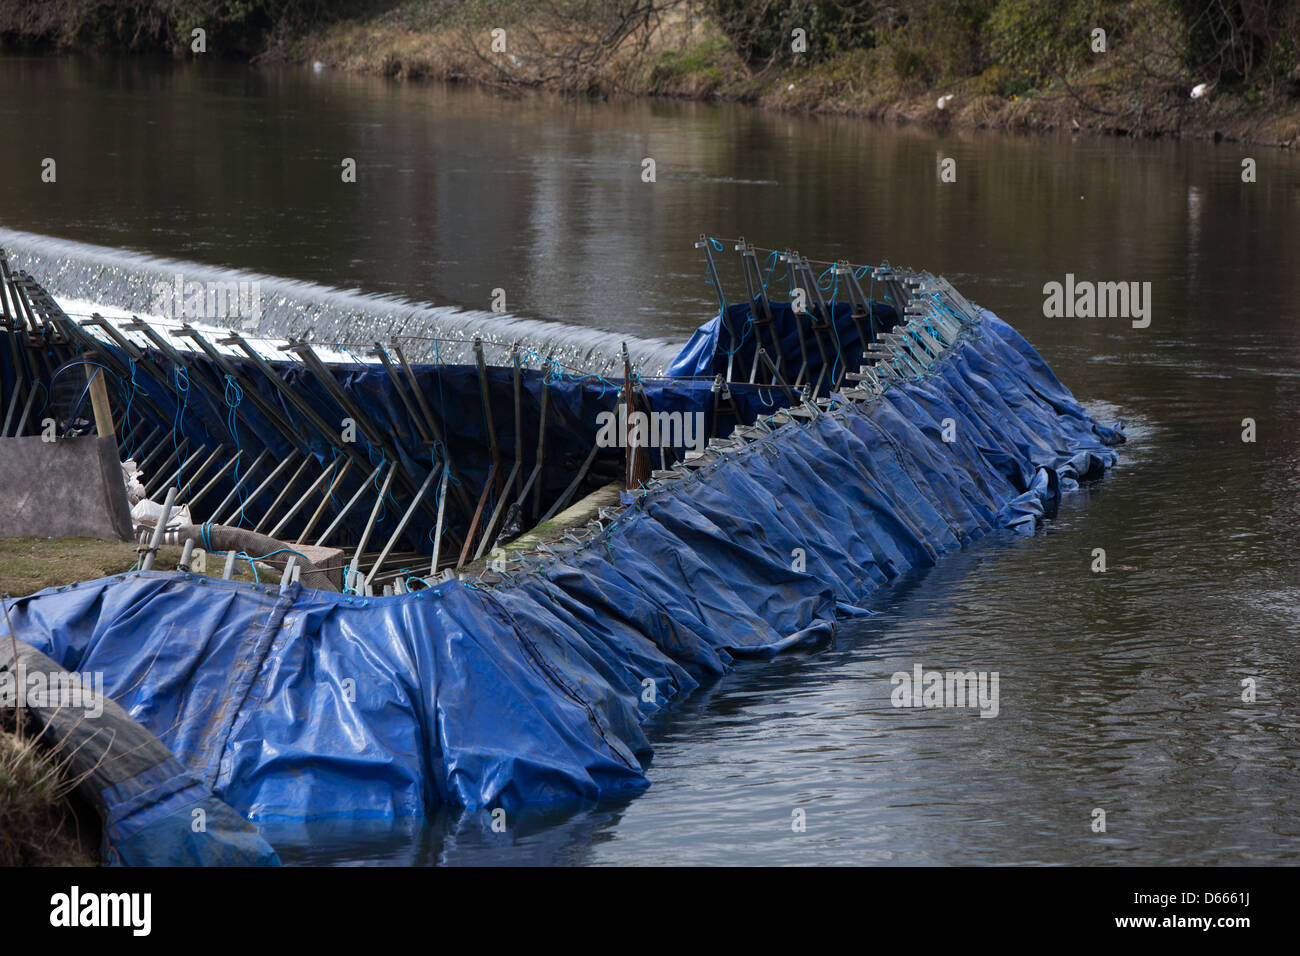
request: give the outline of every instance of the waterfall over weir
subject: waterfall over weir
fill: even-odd
[[[489,363],[508,364],[508,347],[517,344],[540,355],[549,355],[572,370],[603,374],[621,370],[620,345],[627,343],[644,377],[661,376],[682,345],[661,339],[643,339],[582,327],[475,310],[414,302],[400,297],[333,288],[314,283],[153,256],[0,227],[0,244],[15,267],[38,276],[51,294],[61,299],[85,301],[147,317],[156,314],[158,282],[172,286],[180,274],[186,283],[223,284],[257,283],[260,311],[258,319],[195,316],[190,319],[204,324],[231,325],[246,334],[270,338],[304,338],[324,346],[346,345],[359,354],[393,335],[403,335],[410,361],[467,364],[472,361],[472,339],[482,338]]]

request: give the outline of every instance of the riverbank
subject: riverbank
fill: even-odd
[[[1300,77],[1265,90],[1255,84],[1223,89],[1223,83],[1194,98],[1191,92],[1204,80],[1167,52],[1175,40],[1155,18],[1157,3],[1129,4],[1127,36],[1113,40],[1107,51],[1076,60],[1072,68],[1050,75],[1042,59],[1026,55],[1023,62],[998,63],[966,76],[953,69],[939,70],[911,38],[901,35],[875,48],[846,50],[818,60],[796,55],[780,57],[761,69],[747,65],[731,39],[708,16],[691,16],[681,7],[647,27],[644,34],[605,54],[584,58],[572,32],[530,16],[494,27],[498,4],[416,0],[376,16],[337,22],[270,50],[262,59],[412,80],[463,82],[506,91],[541,89],[598,97],[651,97],[742,102],[769,109],[810,114],[834,114],[934,128],[1034,131],[1071,130],[1123,136],[1199,138],[1284,147],[1300,147]]]
[[[785,112],[844,115],[936,128],[1030,131],[1072,130],[1124,136],[1201,138],[1286,147],[1300,146],[1300,0],[1284,0],[1243,29],[1226,9],[1209,11],[1180,0],[1139,0],[1103,5],[1087,0],[1041,5],[1032,0],[971,0],[960,5],[904,0],[887,8],[864,2],[795,4],[778,9],[744,0],[655,0],[631,5],[605,0],[406,0],[397,3],[339,0],[306,6],[257,1],[217,10],[200,0],[165,3],[149,0],[109,15],[89,0],[65,0],[35,10],[17,0],[0,0],[0,46],[119,53],[154,52],[302,65],[404,79],[462,82],[512,93],[533,88],[594,97],[650,97],[741,102]]]

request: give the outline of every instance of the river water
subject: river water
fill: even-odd
[[[742,665],[656,722],[647,792],[596,807],[524,814],[498,835],[483,815],[447,813],[425,825],[271,830],[288,862],[699,864],[1266,863],[1300,859],[1300,428],[1300,156],[1241,145],[923,131],[703,104],[566,102],[298,70],[13,57],[0,60],[0,227],[461,309],[486,310],[499,287],[512,314],[641,339],[681,341],[717,308],[693,242],[701,232],[829,257],[929,268],[1019,328],[1096,414],[1126,421],[1131,439],[1109,477],[1067,498],[1060,517],[1032,539],[997,534],[877,594],[877,616],[846,624],[830,647]],[[970,710],[894,708],[890,675],[922,667],[999,672],[1001,706],[994,720]],[[1043,285],[1072,274],[1079,280],[1151,282],[1149,328],[1122,318],[1045,318]],[[344,157],[358,161],[357,183],[340,182]],[[40,182],[43,158],[57,160],[57,182]],[[955,159],[956,182],[937,176],[943,158]],[[1245,157],[1255,159],[1256,182],[1241,181]],[[655,159],[655,182],[642,182],[643,159]],[[1091,571],[1096,548],[1105,549],[1106,572]],[[1256,441],[1242,441],[1245,418],[1255,422]],[[61,276],[37,275],[58,292]]]

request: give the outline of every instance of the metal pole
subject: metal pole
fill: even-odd
[[[280,462],[253,492],[229,514],[223,523],[228,523],[250,503],[255,501],[268,484],[289,464],[298,453],[295,449]]]
[[[381,551],[379,556],[365,580],[367,586],[372,581],[376,573],[403,532],[423,496],[434,479],[442,469],[437,468],[431,470],[417,492],[416,497],[407,508],[393,533],[387,541]]]
[[[549,396],[550,388],[549,375],[544,373],[541,403],[537,452],[535,472],[540,472],[543,466],[546,447],[546,436],[549,407]],[[532,513],[535,517],[540,511],[540,503],[541,483],[534,488]],[[547,355],[548,366],[552,359],[553,351]],[[521,502],[527,491],[520,495]]]
[[[430,576],[436,575],[441,545],[444,511],[450,467],[449,463],[444,463],[439,493],[439,503],[434,536],[434,544],[430,569]]]
[[[490,467],[482,490],[467,534],[456,567],[461,568],[466,562],[488,494],[491,489],[498,466],[494,462]]]
[[[161,514],[153,532],[149,546],[142,563],[142,570],[148,571],[152,569],[157,553],[162,541],[166,526],[176,499],[177,491],[176,487],[170,487],[164,502]]]
[[[592,449],[577,475],[562,495],[539,521],[538,524],[545,523],[565,505],[586,476],[599,450],[599,445],[593,445]]]
[[[394,474],[398,468],[395,461],[389,469],[362,534],[360,541],[356,547],[351,565],[355,573],[357,568],[370,534],[373,528]]]
[[[338,463],[335,459],[313,482],[298,500],[272,529],[268,533],[269,537],[276,538],[287,523],[299,511],[309,498],[320,486],[326,479],[334,475]],[[344,462],[344,471],[350,468],[352,461],[349,459]],[[322,502],[322,508],[328,500],[328,491]],[[331,489],[333,486],[333,481],[331,481]]]
[[[196,503],[230,471],[244,455],[244,451],[240,449],[234,457],[224,464],[208,483],[196,494],[190,497],[188,503],[192,510]]]
[[[270,449],[264,449],[245,473],[235,483],[227,497],[210,513],[214,519],[221,514],[229,503],[237,498],[239,489],[250,477],[265,458],[270,453]]]
[[[297,482],[308,465],[314,461],[313,456],[307,455],[284,486],[267,511],[254,527],[254,533],[259,533],[265,523],[272,515]]]
[[[329,485],[322,493],[321,502],[306,525],[300,532],[295,540],[299,542],[305,542],[321,517],[326,507],[331,503],[334,489],[340,486],[343,479],[350,470],[353,464],[352,459],[347,459],[343,464],[343,468],[338,471],[331,480]],[[291,516],[291,511],[273,531],[270,536],[277,537],[279,532]],[[331,471],[338,465],[336,460],[331,467]],[[308,497],[309,493],[303,496],[303,502]]]
[[[381,460],[362,483],[352,497],[346,504],[316,542],[317,547],[323,546],[325,540],[338,526],[364,492],[387,462]],[[300,537],[300,541],[306,537],[306,532]]]
[[[497,478],[497,484],[498,490],[500,485],[500,463],[501,459],[491,407],[490,390],[488,383],[481,337],[475,336],[473,348],[479,379],[482,407],[489,439],[493,471]]]

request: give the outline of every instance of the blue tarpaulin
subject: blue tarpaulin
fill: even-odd
[[[10,611],[16,633],[69,669],[104,672],[106,692],[166,743],[188,770],[222,799],[257,822],[416,816],[443,804],[475,809],[597,797],[646,786],[644,719],[745,656],[763,656],[824,639],[876,589],[909,568],[922,567],[998,527],[1031,532],[1077,481],[1096,477],[1115,461],[1120,432],[1094,422],[1020,334],[986,311],[980,324],[937,360],[926,377],[893,385],[871,402],[839,402],[812,420],[791,422],[680,479],[654,484],[588,545],[535,563],[495,588],[455,580],[396,597],[371,598],[216,581],[186,574],[141,572],[49,590],[15,601]]]
[[[771,301],[771,322],[753,321],[757,306],[750,303],[733,304],[698,329],[666,370],[667,376],[710,376],[728,372],[728,364],[733,366],[729,381],[748,378],[750,370],[755,368],[757,350],[763,348],[786,382],[794,382],[802,369],[804,380],[815,384],[826,370],[828,382],[861,364],[867,342],[898,324],[898,311],[887,303],[872,301],[870,310],[855,318],[850,304],[838,301],[828,306],[833,322],[821,322],[806,313],[797,313],[790,303]],[[759,380],[767,380],[766,370],[759,368]]]

